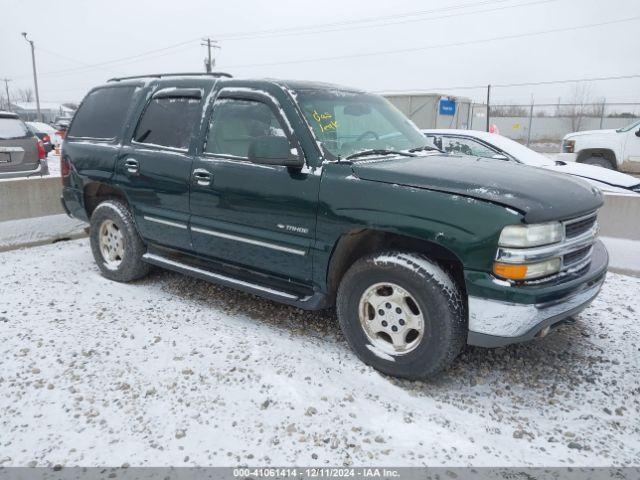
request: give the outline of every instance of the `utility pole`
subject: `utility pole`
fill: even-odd
[[[7,110],[10,111],[11,111],[10,95],[9,94],[8,82],[12,80],[8,78],[3,78],[5,79],[2,79],[5,83],[6,94],[7,98]]]
[[[217,45],[218,42],[208,37],[203,39],[204,43],[200,44],[207,47],[207,57],[204,62],[205,64],[205,69],[207,73],[211,73],[215,64],[215,59],[212,55],[212,49],[220,49],[221,47]]]
[[[486,131],[489,132],[490,130],[490,101],[491,85],[487,85],[487,95],[486,116]]]
[[[605,114],[606,104],[606,98],[603,98],[601,106],[600,115],[600,120],[599,129],[603,129],[603,123]]]
[[[534,98],[532,94],[531,99],[531,101],[529,115],[529,121],[528,128],[527,141],[526,146],[529,147],[531,139],[531,134],[532,124],[534,105]]]
[[[42,116],[40,106],[39,91],[38,87],[36,66],[34,42],[28,39],[26,32],[22,32],[22,35],[29,44],[30,44],[32,57],[32,62],[34,82],[36,101],[38,121],[42,122]]]

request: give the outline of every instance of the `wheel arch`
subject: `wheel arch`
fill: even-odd
[[[99,204],[104,201],[111,198],[116,198],[122,200],[129,207],[129,203],[127,197],[121,189],[108,184],[96,181],[85,184],[83,188],[83,195],[84,207],[87,214],[87,218],[91,218],[92,213]]]
[[[613,168],[617,170],[617,158],[616,154],[613,149],[607,148],[585,148],[587,149],[580,150],[575,162],[582,163],[586,160],[591,157],[600,157],[604,158],[610,162]]]
[[[350,266],[359,259],[365,256],[379,252],[391,250],[397,250],[423,254],[435,262],[451,275],[466,302],[466,287],[464,278],[463,263],[455,253],[446,247],[436,242],[421,238],[375,229],[356,229],[345,233],[335,243],[331,254],[326,274],[326,282],[329,298],[333,301],[342,278]]]

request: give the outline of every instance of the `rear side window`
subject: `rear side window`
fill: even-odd
[[[121,87],[101,88],[90,93],[83,101],[75,115],[68,135],[72,137],[83,137],[101,139],[110,139],[118,136],[125,121],[135,87]]]
[[[142,116],[135,131],[133,140],[138,143],[150,144],[181,149],[188,149],[191,135],[196,124],[200,117],[201,103],[200,99],[185,97],[160,97],[152,99]]]
[[[13,118],[0,118],[0,139],[6,140],[11,139],[17,139],[29,137],[34,134],[30,133],[26,126],[21,120]]]

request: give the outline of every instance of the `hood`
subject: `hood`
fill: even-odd
[[[569,139],[575,137],[589,135],[593,136],[594,135],[604,135],[606,136],[619,133],[614,129],[604,129],[602,130],[597,130],[585,131],[573,132],[565,135],[564,139]]]
[[[618,188],[628,189],[634,186],[640,185],[640,179],[624,173],[596,166],[571,162],[559,162],[559,164],[554,163],[542,166],[544,168],[550,170],[580,177],[590,180],[594,180],[602,184],[606,184]]]
[[[498,169],[495,160],[455,156],[430,155],[413,157],[387,157],[353,162],[352,167],[354,174],[360,179],[421,188],[469,197],[502,205],[517,210],[523,214],[527,223],[534,223],[573,218],[590,212],[603,205],[602,195],[598,189],[577,178],[513,162],[501,162]]]

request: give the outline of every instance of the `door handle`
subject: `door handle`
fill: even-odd
[[[139,163],[136,159],[132,158],[127,158],[125,161],[125,168],[128,173],[135,174],[139,173],[139,169],[140,169]]]
[[[198,169],[193,170],[193,178],[195,183],[200,186],[210,186],[212,182],[213,175],[209,172],[207,170],[198,168]]]

